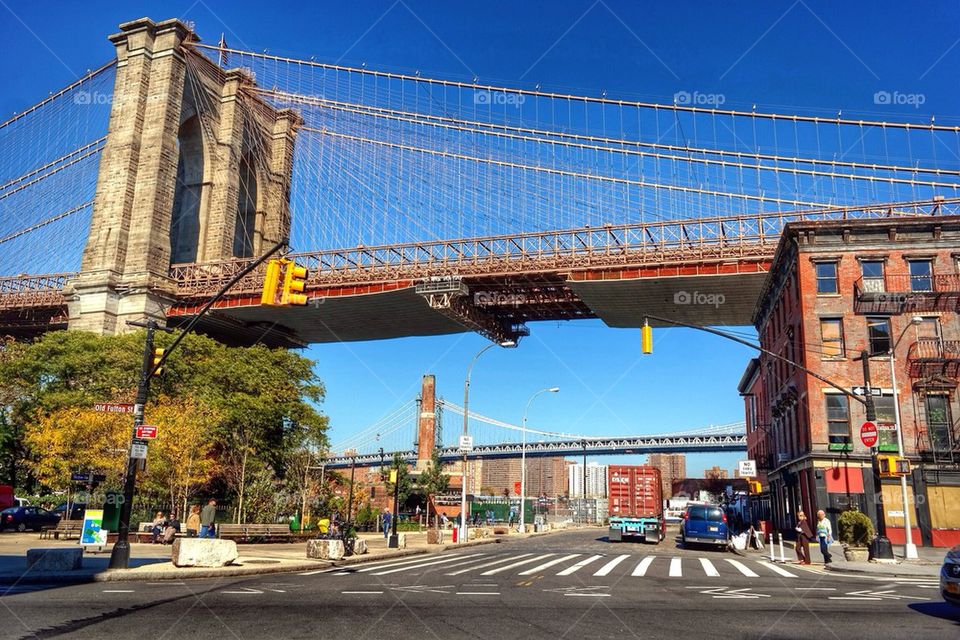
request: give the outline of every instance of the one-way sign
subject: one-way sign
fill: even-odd
[[[852,393],[856,395],[863,396],[867,396],[867,387],[861,386],[854,386],[852,389]],[[878,388],[869,387],[870,395],[880,397],[878,396],[882,396],[882,390]]]

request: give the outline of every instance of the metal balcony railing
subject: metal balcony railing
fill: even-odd
[[[960,372],[960,340],[943,340],[939,338],[921,338],[911,344],[908,351],[907,358],[911,377],[920,378],[938,376],[957,377]]]
[[[854,283],[854,300],[857,313],[903,313],[913,311],[960,311],[960,274],[944,274],[914,275],[902,273],[892,274],[887,273],[882,277],[862,277]]]

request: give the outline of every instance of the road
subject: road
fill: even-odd
[[[843,576],[794,565],[771,565],[756,557],[742,558],[726,552],[678,549],[671,541],[655,545],[606,543],[596,530],[581,530],[469,548],[447,553],[358,565],[353,568],[230,579],[161,583],[103,583],[54,588],[23,585],[0,597],[0,638],[106,637],[115,638],[366,638],[647,638],[879,638],[943,639],[957,634],[960,616],[938,600],[935,580]]]

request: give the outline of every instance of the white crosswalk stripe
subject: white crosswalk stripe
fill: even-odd
[[[521,572],[519,575],[532,575],[560,563],[579,557],[582,554],[570,554],[570,555],[554,559],[532,568]]]
[[[498,560],[481,564],[446,574],[449,576],[456,576],[473,570],[492,566],[513,560],[530,556],[529,552],[524,554],[514,555],[507,558],[502,558]]]
[[[568,568],[563,570],[556,575],[560,576],[565,576],[570,575],[587,565],[603,557],[602,555],[594,555],[580,561]]]
[[[652,562],[657,556],[649,556],[641,560],[636,567],[632,573],[632,576],[641,577],[645,575],[647,570]]]
[[[718,577],[721,575],[710,560],[706,558],[699,558],[700,562],[706,575],[710,577]]]
[[[552,553],[549,553],[522,560],[518,562],[481,573],[481,575],[486,576],[493,575],[523,565],[528,564],[556,555]]]
[[[671,559],[669,570],[669,577],[682,577],[682,558],[676,557]]]
[[[727,558],[726,561],[736,568],[745,576],[754,578],[759,576],[754,572],[739,561]]]
[[[615,567],[627,558],[630,557],[629,554],[624,554],[616,557],[610,561],[602,567],[595,573],[592,575],[600,577],[608,575]]]
[[[383,571],[376,571],[371,574],[378,576],[413,570],[435,565],[448,563],[467,558],[469,556],[459,556],[443,559],[430,561],[412,565],[403,566],[395,568],[390,568]]]
[[[795,578],[799,576],[790,572],[780,567],[775,565],[768,562],[758,562],[763,566],[776,573],[784,577],[788,577]]]

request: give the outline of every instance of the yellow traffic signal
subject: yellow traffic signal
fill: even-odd
[[[756,495],[762,493],[762,485],[760,481],[749,480],[748,483],[748,493]]]
[[[307,268],[296,264],[295,262],[287,260],[283,260],[284,266],[284,273],[283,288],[281,294],[280,305],[306,305],[308,301],[307,296],[302,293],[305,289],[305,281],[308,276],[308,272]]]
[[[881,477],[897,477],[910,474],[911,470],[909,460],[891,455],[886,456],[878,456],[878,461]]]
[[[643,354],[651,354],[653,347],[653,341],[652,328],[645,322],[641,331],[641,345]]]
[[[152,366],[154,370],[153,375],[160,375],[164,369],[162,367],[158,368],[157,367],[164,355],[165,350],[161,348],[155,348],[153,357]]]
[[[261,305],[276,305],[276,300],[277,290],[280,284],[282,265],[282,261],[278,259],[268,260],[261,298]]]

